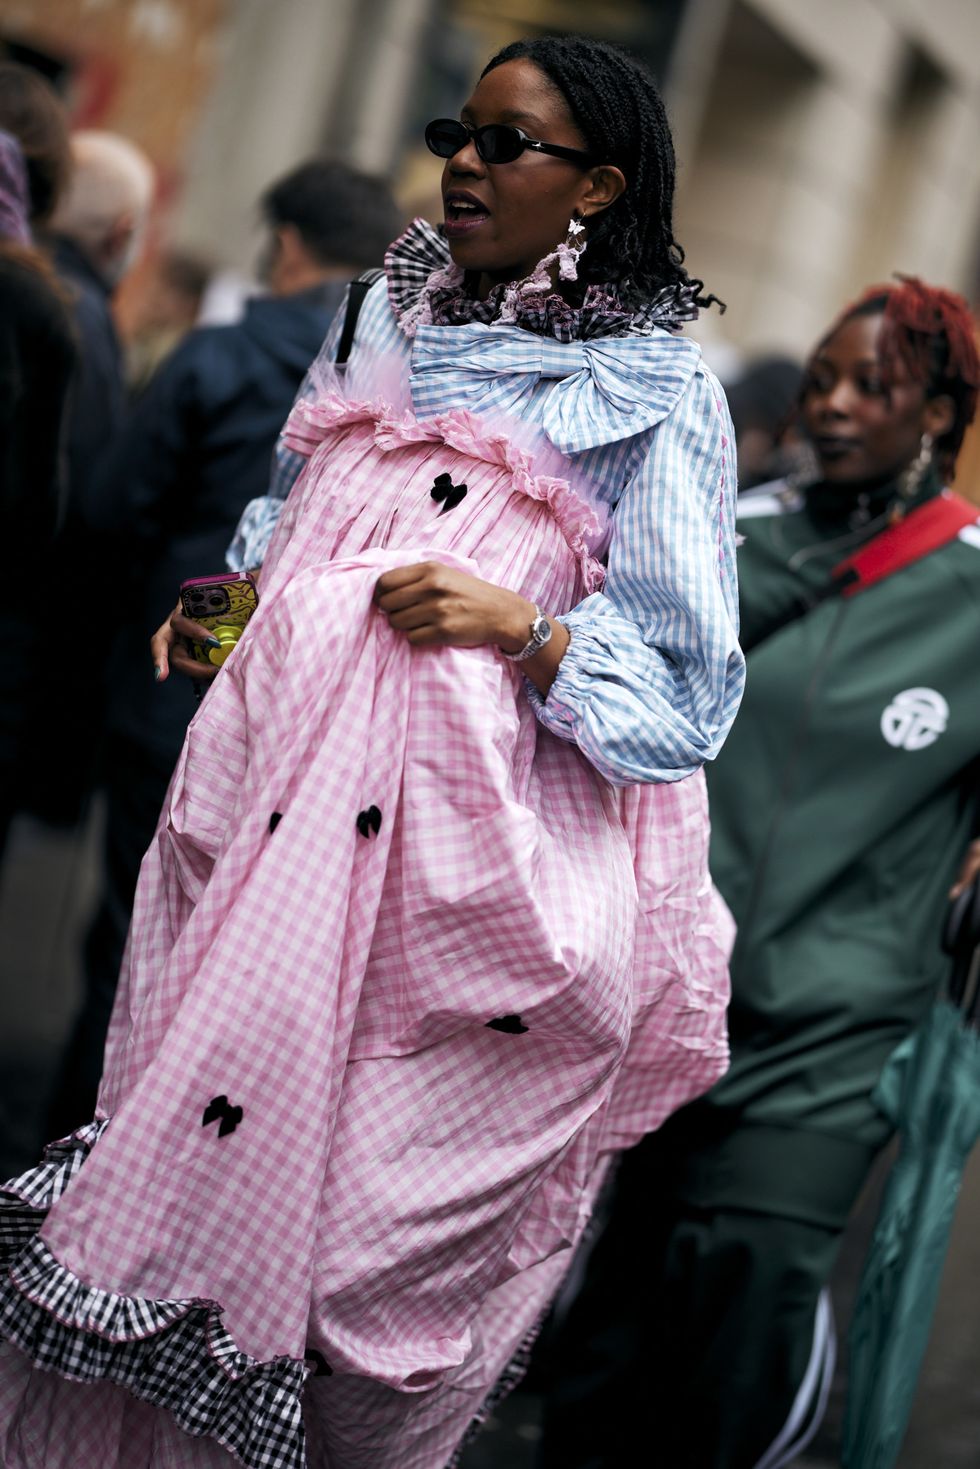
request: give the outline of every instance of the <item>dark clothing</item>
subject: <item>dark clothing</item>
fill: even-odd
[[[122,355],[110,307],[110,288],[75,242],[59,235],[45,241],[71,310],[79,352],[66,426],[67,491],[64,516],[48,562],[51,580],[59,586],[59,602],[45,606],[38,615],[38,634],[46,646],[57,646],[63,637],[63,608],[89,606],[119,553],[89,528],[88,513],[104,458],[122,427],[124,408]],[[55,824],[71,825],[79,819],[96,779],[104,716],[104,650],[92,643],[85,659],[70,660],[60,667],[57,684],[44,677],[37,679],[31,697],[31,721],[37,733],[26,765],[20,804]],[[64,738],[63,709],[72,709],[72,738]]]
[[[16,553],[5,557],[7,578],[16,573],[20,554],[25,548],[49,546],[57,524],[63,492],[62,460],[64,444],[62,426],[76,359],[75,339],[66,307],[42,272],[31,263],[27,253],[0,247],[0,504],[6,545]]]
[[[53,236],[49,243],[56,270],[69,294],[80,349],[79,369],[73,392],[68,425],[67,446],[70,493],[69,529],[77,516],[84,523],[87,518],[85,508],[102,459],[123,424],[125,397],[122,353],[111,311],[111,289],[80,248],[65,236]]]
[[[102,1069],[102,1057],[141,861],[155,826],[168,785],[173,762],[123,739],[108,737],[105,753],[105,820],[101,901],[84,943],[83,966],[86,983],[85,1000],[60,1065],[58,1081],[50,1101],[45,1126],[45,1141],[64,1136],[92,1112]]]
[[[111,659],[105,780],[108,801],[104,895],[85,946],[86,996],[51,1109],[52,1136],[92,1115],[105,1036],[141,860],[150,840],[186,728],[197,707],[191,681],[175,675],[159,686],[153,680],[148,646],[150,635],[174,607],[182,580],[225,571],[225,553],[246,503],[267,492],[273,447],[305,374],[319,349],[345,288],[338,284],[292,295],[253,300],[240,324],[192,331],[156,373],[110,457],[90,509],[91,524],[109,540],[124,538],[131,555],[98,591],[103,611],[121,630]]]
[[[318,350],[344,289],[339,285],[286,296],[249,301],[243,321],[234,325],[203,328],[190,333],[158,371],[136,408],[105,469],[89,522],[108,537],[124,535],[133,548],[132,562],[102,594],[122,632],[112,663],[109,720],[110,728],[174,761],[196,706],[189,680],[176,678],[155,686],[148,654],[148,637],[174,607],[182,580],[225,571],[225,554],[246,503],[267,492],[273,448],[303,378]]]
[[[801,1383],[809,1376],[811,1389],[798,1397],[798,1420],[784,1441],[789,1454],[776,1462],[792,1463],[807,1432],[815,1427],[833,1368],[833,1333],[827,1318],[818,1316],[817,1303],[836,1258],[840,1236],[835,1228],[769,1212],[766,1200],[758,1211],[698,1201],[701,1170],[731,1179],[738,1165],[729,1137],[692,1138],[682,1114],[625,1156],[616,1179],[615,1208],[590,1257],[584,1283],[544,1361],[548,1390],[540,1469],[633,1469],[645,1463],[665,1469],[754,1469],[782,1431]],[[755,1148],[757,1169],[769,1178],[793,1150],[797,1173],[830,1160],[807,1158],[788,1133],[785,1146]],[[685,1168],[693,1152],[698,1167]]]
[[[43,652],[43,639],[36,621],[45,602],[60,602],[57,578],[50,573],[51,546],[63,498],[63,424],[77,354],[68,312],[50,283],[26,255],[9,248],[0,250],[0,503],[5,551],[3,600],[0,606],[0,853],[23,779],[23,761],[30,725],[29,696]],[[61,603],[61,616],[71,614]]]
[[[627,1440],[669,1444],[662,1461],[674,1469],[753,1469],[763,1455],[768,1469],[793,1462],[803,1424],[815,1415],[822,1370],[811,1354],[819,1323],[818,1307],[849,1212],[890,1126],[870,1095],[887,1058],[930,1005],[946,968],[939,941],[948,890],[971,832],[980,741],[980,686],[972,673],[980,625],[980,525],[967,527],[943,546],[851,598],[823,597],[832,568],[871,534],[853,521],[854,504],[824,489],[805,498],[778,486],[741,497],[739,527],[747,539],[739,554],[742,637],[748,653],[746,695],[726,747],[709,774],[712,874],[739,927],[732,960],[731,1069],[715,1087],[634,1152],[623,1167],[605,1243],[597,1249],[558,1346],[565,1377],[549,1413],[545,1464],[573,1469],[619,1469],[629,1458],[587,1449],[591,1422],[615,1420]],[[886,511],[894,486],[869,511]]]
[[[970,836],[980,738],[980,687],[972,668],[980,627],[980,549],[974,528],[855,597],[813,603],[837,562],[855,548],[840,545],[848,530],[847,506],[836,514],[827,493],[769,508],[761,495],[745,497],[739,525],[746,538],[739,554],[743,641],[748,653],[748,690],[729,741],[708,778],[712,823],[711,872],[739,927],[732,963],[732,1066],[707,1099],[712,1110],[759,1124],[801,1127],[879,1147],[891,1130],[870,1099],[888,1054],[925,1014],[947,969],[939,941],[950,886]]]

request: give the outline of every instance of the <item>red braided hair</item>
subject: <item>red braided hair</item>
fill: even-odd
[[[954,402],[955,414],[953,426],[937,442],[944,471],[950,474],[967,428],[975,415],[980,384],[980,356],[977,349],[976,324],[966,301],[953,291],[930,286],[913,276],[898,275],[896,283],[873,285],[841,312],[824,339],[828,339],[844,322],[855,316],[881,313],[883,320],[878,342],[878,355],[884,381],[888,381],[896,361],[901,360],[913,379],[922,384],[928,396],[948,395]]]

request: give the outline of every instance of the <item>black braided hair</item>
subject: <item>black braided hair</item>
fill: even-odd
[[[490,60],[482,75],[511,60],[529,60],[541,71],[565,101],[589,151],[622,170],[628,184],[622,196],[590,223],[588,244],[578,276],[586,284],[614,284],[627,303],[636,306],[672,287],[676,296],[692,289],[697,306],[724,305],[713,295],[705,296],[703,280],[689,276],[683,265],[684,252],[673,236],[672,216],[676,166],[672,138],[663,102],[648,69],[619,47],[583,36],[526,38],[507,45]]]

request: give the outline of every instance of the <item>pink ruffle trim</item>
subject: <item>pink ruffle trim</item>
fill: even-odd
[[[547,504],[571,551],[579,561],[585,586],[588,593],[602,589],[606,571],[592,552],[604,541],[606,527],[599,515],[564,478],[534,474],[532,455],[512,443],[506,434],[489,429],[477,416],[461,408],[421,421],[407,410],[399,414],[386,402],[350,400],[330,390],[315,399],[298,401],[294,406],[282,434],[286,445],[292,450],[308,458],[328,434],[340,428],[361,422],[374,422],[375,443],[384,452],[414,443],[442,442],[457,451],[507,471],[514,489],[532,499]]]

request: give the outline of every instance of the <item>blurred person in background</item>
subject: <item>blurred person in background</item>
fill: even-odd
[[[154,191],[154,169],[141,149],[121,135],[95,130],[73,132],[71,140],[73,167],[71,183],[52,218],[47,240],[57,271],[71,295],[81,350],[81,369],[72,404],[69,442],[70,508],[85,517],[100,464],[124,422],[125,394],[122,350],[110,307],[114,293],[139,256]]]
[[[710,775],[712,873],[739,926],[732,962],[731,1069],[706,1097],[680,1112],[623,1159],[609,1219],[548,1361],[552,1384],[541,1464],[548,1469],[632,1469],[639,1443],[669,1469],[777,1469],[796,1461],[819,1424],[833,1372],[834,1330],[827,1285],[846,1220],[891,1125],[871,1100],[883,1064],[934,1000],[948,966],[939,943],[949,888],[975,819],[976,764],[980,751],[980,530],[975,506],[945,491],[967,426],[975,414],[980,371],[969,308],[949,292],[911,279],[872,288],[835,321],[806,364],[798,411],[818,469],[805,489],[779,481],[739,500],[741,635],[747,655],[747,692],[730,739]]]
[[[259,201],[265,237],[261,269],[269,294],[249,300],[241,323],[193,330],[154,375],[102,470],[87,524],[117,552],[100,594],[119,631],[110,666],[103,784],[107,795],[102,898],[84,947],[84,1004],[69,1044],[49,1118],[48,1135],[58,1136],[92,1115],[105,1040],[140,863],[150,841],[195,702],[187,679],[155,686],[144,664],[146,628],[159,622],[181,580],[222,570],[228,545],[247,501],[266,492],[276,438],[351,278],[383,262],[385,249],[402,224],[388,185],[338,162],[310,160],[274,183]]]
[[[67,495],[65,516],[49,563],[61,595],[38,610],[38,634],[47,647],[61,642],[64,606],[88,604],[115,571],[105,539],[95,530],[99,476],[107,456],[123,427],[126,405],[122,350],[111,310],[113,293],[139,257],[154,189],[154,172],[142,149],[115,133],[91,130],[71,134],[72,178],[54,213],[44,241],[70,301],[79,348],[79,363],[71,397],[67,433]],[[83,814],[94,784],[103,731],[104,679],[96,676],[97,651],[92,649],[89,667],[69,659],[56,682],[40,672],[33,695],[31,717],[36,730],[21,795],[21,805],[48,821],[71,826]],[[72,740],[63,739],[64,710],[72,710]]]
[[[719,385],[680,326],[713,300],[685,270],[672,230],[674,155],[663,103],[645,68],[614,46],[568,36],[514,44],[491,59],[460,115],[428,125],[428,147],[443,160],[444,235],[418,220],[386,252],[386,277],[366,291],[351,339],[345,306],[284,429],[278,470],[291,489],[262,563],[260,603],[193,720],[141,876],[95,1118],[15,1185],[7,1234],[14,1266],[1,1278],[0,1439],[24,1469],[247,1465],[251,1469],[445,1469],[536,1325],[563,1273],[611,1156],[719,1077],[725,1066],[726,926],[708,881],[703,761],[714,757],[736,711],[744,673],[736,626],[733,433]],[[177,616],[152,639],[155,669],[203,669],[175,639],[207,635]]]
[[[798,459],[798,440],[794,425],[799,390],[803,375],[801,365],[789,358],[772,356],[752,361],[732,383],[726,382],[726,394],[736,434],[739,492],[792,473]]]
[[[181,249],[170,248],[161,252],[154,262],[152,274],[140,299],[135,317],[126,333],[124,353],[127,387],[132,396],[140,396],[160,365],[198,321],[198,317],[213,270],[211,263],[195,254]]]
[[[50,551],[64,499],[64,427],[67,402],[77,355],[70,316],[55,276],[34,243],[34,230],[45,225],[71,175],[67,115],[54,90],[35,72],[12,62],[0,64],[0,498],[4,543],[4,591],[0,621],[0,856],[23,779],[23,762],[30,725],[28,702],[33,673],[44,652],[36,620],[44,604],[59,597],[49,563]]]

